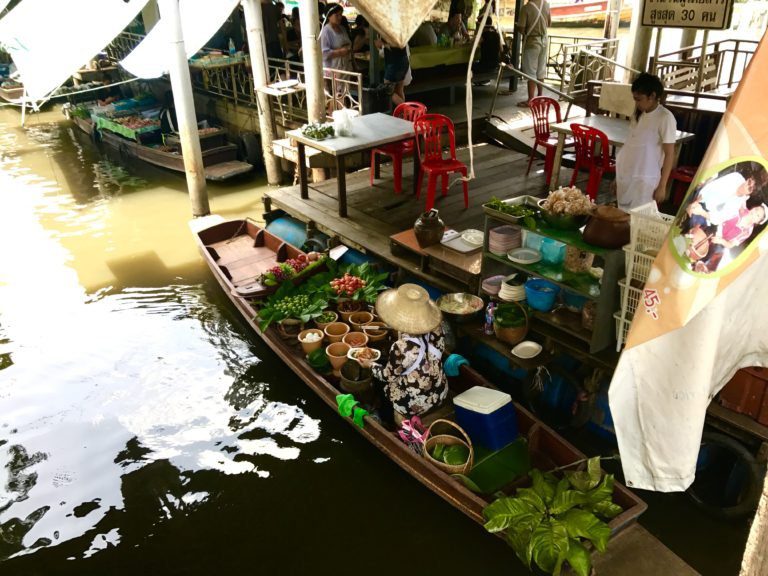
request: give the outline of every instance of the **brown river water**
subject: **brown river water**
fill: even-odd
[[[366,442],[303,385],[246,327],[198,257],[188,222],[192,214],[183,176],[105,156],[55,108],[29,117],[26,130],[20,128],[18,110],[0,107],[0,546],[0,574],[207,574],[242,573],[279,574],[527,574],[510,549],[416,482]],[[642,495],[651,505],[642,522],[703,574],[737,574],[747,528],[746,521],[728,526],[699,515],[684,496]],[[237,184],[209,186],[212,211],[225,217],[261,216],[263,180],[258,177]]]

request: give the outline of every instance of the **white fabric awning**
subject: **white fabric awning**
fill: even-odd
[[[188,59],[197,53],[223,24],[233,11],[239,0],[180,0],[179,6],[186,54]],[[124,69],[138,78],[157,78],[168,71],[170,62],[170,52],[168,48],[168,35],[166,31],[166,22],[162,17],[145,38],[121,63]]]
[[[9,52],[15,63],[29,99],[36,101],[43,100],[117,36],[143,8],[148,0],[24,0],[0,20],[0,45]]]

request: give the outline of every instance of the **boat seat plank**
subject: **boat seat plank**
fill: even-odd
[[[253,169],[253,166],[248,163],[234,160],[208,166],[204,167],[205,179],[215,181],[225,180],[232,177],[249,172]]]

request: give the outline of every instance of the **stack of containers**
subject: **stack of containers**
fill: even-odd
[[[520,227],[509,225],[504,225],[489,230],[489,251],[498,256],[505,256],[511,249],[518,248],[522,245],[522,232]]]
[[[500,391],[480,386],[476,386],[454,397],[453,401],[457,423],[469,436],[472,441],[473,446],[478,445],[492,451],[497,451],[514,441],[518,436],[518,431],[516,415],[510,395]]]
[[[630,210],[630,224],[631,228],[630,245],[624,245],[626,277],[619,281],[621,300],[621,310],[613,315],[616,321],[617,351],[621,350],[626,340],[630,325],[641,300],[642,290],[648,278],[653,263],[663,243],[667,236],[674,217],[659,212],[654,201],[634,209]]]

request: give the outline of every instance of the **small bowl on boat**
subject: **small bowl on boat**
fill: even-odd
[[[340,371],[343,366],[348,360],[348,355],[350,348],[348,344],[341,342],[336,342],[328,345],[326,348],[326,354],[331,363],[333,369],[333,373],[336,377],[340,377]]]
[[[351,331],[344,335],[341,341],[348,344],[353,348],[363,347],[367,345],[369,338],[365,333],[357,331]]]
[[[363,326],[373,321],[374,319],[373,315],[369,312],[365,311],[358,312],[352,313],[349,317],[348,321],[351,326],[353,330],[361,331],[362,327]]]
[[[317,317],[314,321],[316,326],[319,330],[323,331],[327,325],[338,320],[339,317],[337,312],[330,310],[324,310],[321,316]]]
[[[325,327],[324,332],[326,339],[329,343],[340,343],[342,339],[350,330],[349,326],[342,322],[332,322]]]
[[[355,313],[363,310],[363,302],[359,301],[351,300],[339,300],[337,305],[337,309],[339,314],[343,322],[349,322],[350,316]]]
[[[324,332],[316,328],[304,330],[298,334],[298,339],[301,344],[305,354],[308,354],[320,348],[323,344]]]
[[[356,348],[350,348],[347,353],[347,358],[357,361],[359,364],[361,357],[367,357],[371,360],[375,362],[379,359],[381,355],[380,351],[372,348],[364,347],[358,347]]]
[[[374,321],[367,324],[362,327],[363,332],[368,336],[368,342],[377,342],[385,339],[388,332],[388,327],[386,323],[379,321]]]

